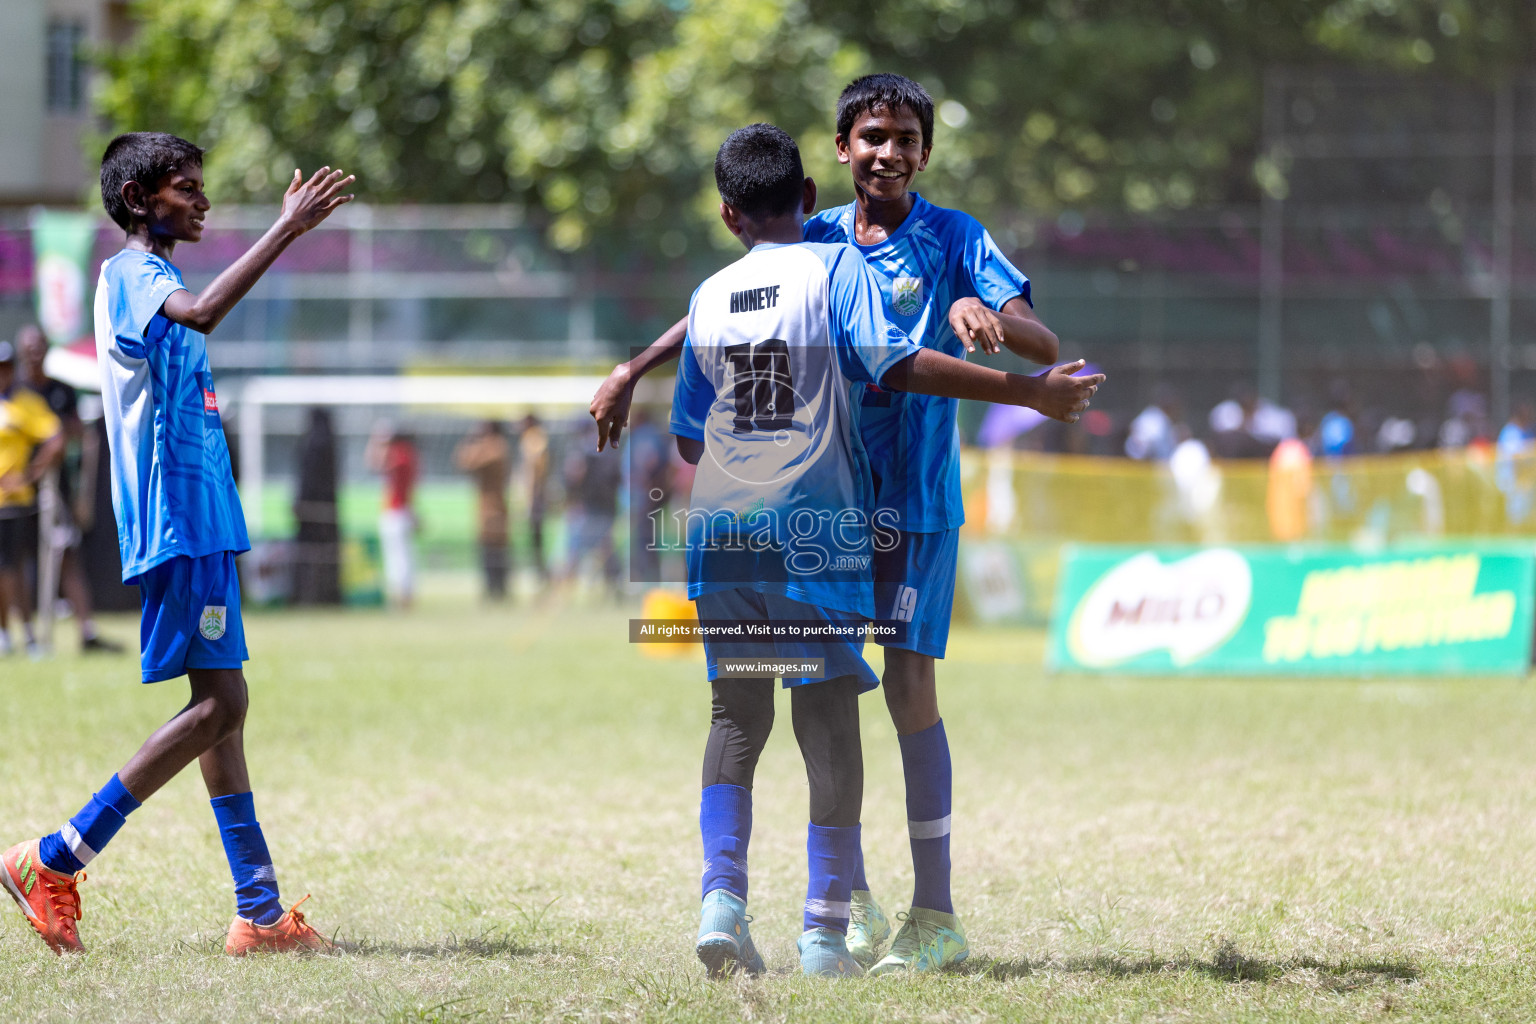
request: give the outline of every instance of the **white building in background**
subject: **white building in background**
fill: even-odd
[[[131,32],[127,0],[0,0],[0,22],[4,32],[5,50],[0,65],[0,172],[0,206],[21,206],[35,204],[74,205],[84,200],[95,177],[95,160],[82,149],[92,128],[90,50],[124,42]]]

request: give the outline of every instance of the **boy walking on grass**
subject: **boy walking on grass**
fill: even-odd
[[[793,724],[810,787],[809,878],[799,949],[804,973],[846,978],[864,973],[846,944],[858,857],[863,775],[857,697],[878,682],[862,655],[864,621],[874,618],[875,486],[855,420],[856,396],[869,386],[1021,405],[1039,405],[1056,382],[983,368],[917,345],[887,320],[879,279],[855,245],[804,242],[804,217],[814,209],[816,194],[792,138],[771,125],[756,124],[731,134],[714,164],[723,221],[751,252],[702,284],[692,298],[674,395],[672,425],[682,457],[698,466],[687,519],[689,594],[697,603],[714,699],[704,763],[700,823],[704,854],[703,901],[696,952],[712,974],[765,969],[749,934],[746,907],[753,775],[773,722],[773,677],[779,674],[790,689]]]
[[[101,192],[106,211],[126,232],[124,249],[103,262],[95,300],[95,324],[124,581],[140,588],[142,682],[153,683],[187,675],[192,696],[184,709],[158,730],[58,831],[5,851],[0,881],[46,944],[57,953],[84,951],[78,933],[82,872],[140,805],[193,760],[198,760],[233,876],[238,910],[225,940],[227,954],[321,948],[329,944],[307,924],[296,905],[285,910],[253,802],[242,742],[248,692],[241,667],[247,658],[234,556],[250,548],[223,432],[204,340],[290,244],[353,196],[341,192],[354,178],[323,167],[306,182],[296,169],[277,220],[263,237],[198,295],[187,290],[172,259],[177,242],[199,242],[210,204],[203,191],[201,148],[164,133],[128,133],[111,140],[101,163]]]

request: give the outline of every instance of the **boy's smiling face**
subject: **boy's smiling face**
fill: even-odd
[[[893,110],[882,107],[863,112],[856,118],[848,137],[837,136],[838,161],[850,167],[856,188],[878,201],[895,201],[904,197],[914,176],[926,167],[931,149],[924,142],[921,122],[915,112],[904,106]]]
[[[170,241],[198,242],[202,237],[204,217],[211,205],[204,192],[203,172],[200,165],[189,164],[175,170],[161,178],[153,192],[146,189],[139,183],[131,181],[124,185],[124,197],[131,212],[145,223],[152,235]]]

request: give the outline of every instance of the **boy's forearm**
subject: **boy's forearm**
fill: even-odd
[[[1034,377],[1002,371],[964,361],[924,348],[888,370],[880,383],[896,390],[954,398],[1016,405],[1025,404],[1040,382]]]
[[[1000,315],[1003,327],[1004,345],[1015,354],[1034,363],[1045,365],[1055,364],[1059,356],[1059,339],[1041,321],[1012,316],[1005,313]]]
[[[294,239],[321,223],[339,206],[351,201],[353,195],[339,192],[355,180],[341,171],[322,167],[305,183],[298,168],[283,198],[281,213],[270,229],[232,265],[223,272],[198,296],[184,290],[175,292],[165,300],[161,311],[168,319],[203,333],[211,332],[244,296]]]
[[[596,422],[598,430],[597,450],[602,451],[605,446],[617,446],[621,432],[626,425],[634,384],[647,373],[677,356],[681,351],[687,332],[686,316],[666,331],[654,342],[631,360],[617,365],[599,387],[589,407],[589,412]]]
[[[688,320],[684,317],[666,331],[654,342],[639,354],[622,365],[630,382],[635,381],[657,367],[677,357],[680,353],[686,337]]]
[[[164,311],[167,318],[205,334],[210,333],[248,292],[281,254],[302,232],[280,219],[234,263],[223,271],[200,294],[177,293],[166,300]]]
[[[1032,308],[1020,297],[1014,297],[997,313],[1003,329],[1003,344],[1016,355],[1041,365],[1053,365],[1059,359],[1059,338],[1036,317]]]

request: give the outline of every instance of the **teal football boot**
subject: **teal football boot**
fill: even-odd
[[[864,975],[864,970],[849,952],[844,933],[829,928],[820,927],[807,930],[801,936],[798,942],[803,972],[807,975],[840,978],[858,977]]]
[[[716,889],[705,896],[701,908],[701,919],[696,948],[697,957],[706,967],[711,978],[719,978],[740,970],[753,975],[764,974],[766,967],[750,936],[744,901],[723,889]]]
[[[867,969],[879,959],[883,945],[890,938],[892,930],[889,922],[882,909],[870,892],[863,890],[853,890],[851,902],[851,915],[846,944],[849,952],[859,964]]]

